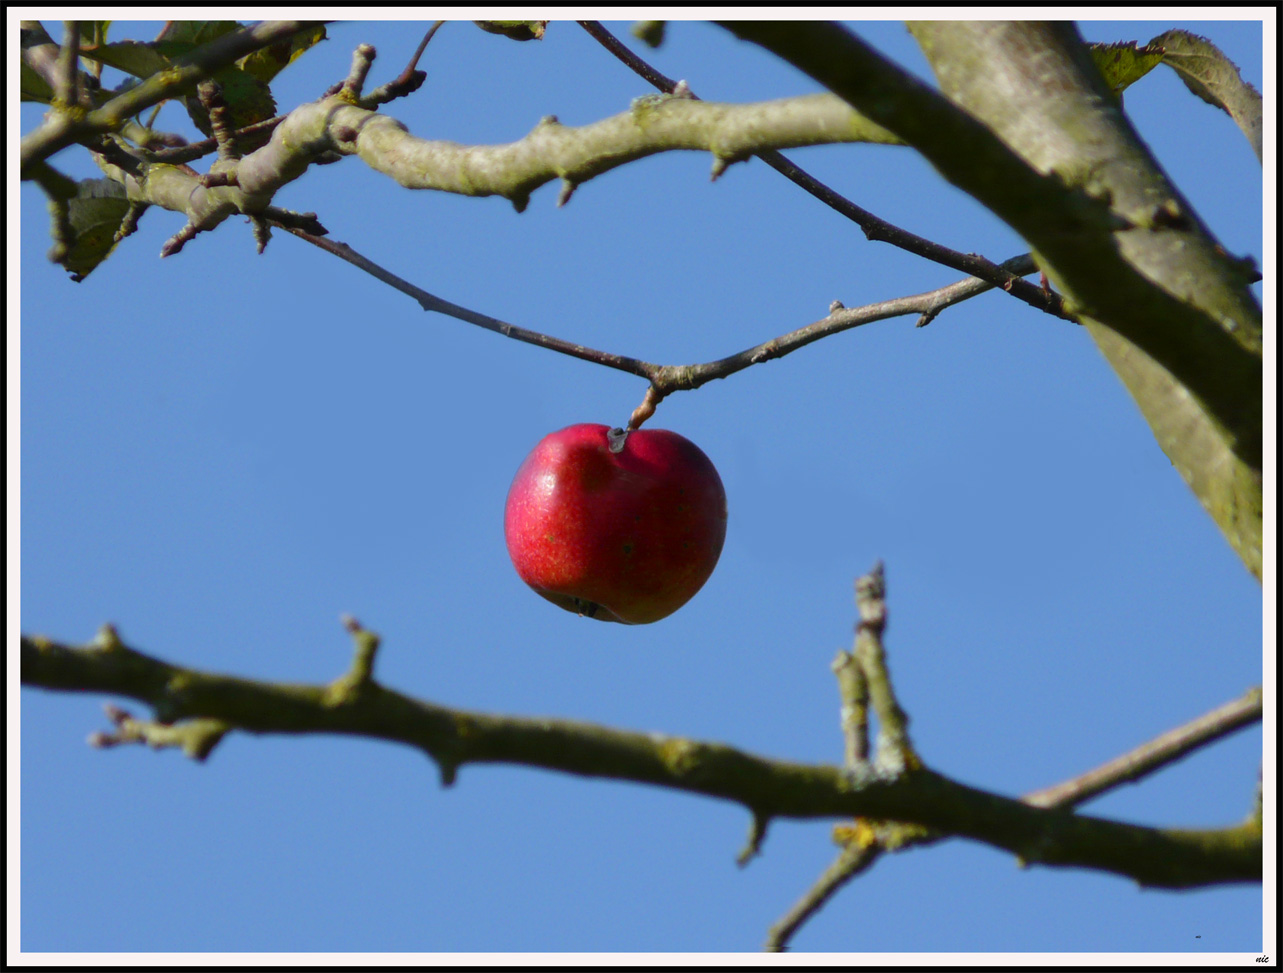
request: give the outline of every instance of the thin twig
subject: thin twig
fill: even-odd
[[[885,600],[885,580],[883,564],[880,560],[869,573],[857,579],[855,586],[855,598],[860,618],[857,628],[853,653],[863,673],[869,698],[878,719],[876,761],[898,773],[921,768],[921,762],[912,748],[907,729],[909,719],[897,700],[889,675],[882,639],[887,623],[887,610]]]
[[[867,761],[869,752],[868,739],[868,684],[863,669],[858,663],[854,654],[840,649],[831,666],[837,678],[841,703],[840,718],[844,742],[844,765],[853,768]]]
[[[1070,809],[1125,784],[1134,782],[1191,753],[1262,718],[1262,690],[1255,686],[1244,695],[1150,741],[1092,771],[1070,780],[1023,796],[1021,802],[1037,807]],[[848,846],[794,906],[770,928],[765,947],[766,951],[782,951],[801,926],[853,877],[871,866],[885,846],[875,829],[874,842]],[[909,840],[897,843],[897,850],[929,843],[944,837],[940,833],[927,830]]]
[[[520,327],[441,299],[408,282],[364,257],[346,244],[308,233],[296,227],[281,225],[290,233],[348,262],[415,300],[425,310],[444,314],[515,339],[646,378],[660,369],[658,365],[594,349]]]
[[[296,236],[348,262],[414,299],[425,310],[445,314],[521,341],[645,378],[652,384],[655,402],[675,391],[693,389],[760,363],[781,357],[822,338],[872,322],[904,315],[937,313],[941,303],[957,303],[989,289],[992,285],[969,278],[933,291],[852,308],[836,304],[825,318],[717,361],[691,365],[661,365],[592,348],[526,329],[444,300],[412,284],[369,260],[346,244],[310,234],[296,227],[282,226]]]
[[[147,161],[177,165],[192,162],[216,150],[218,146],[217,138],[211,137],[201,141],[159,149],[145,149]],[[236,139],[242,139],[272,130],[287,118],[288,114],[281,114],[272,118],[253,123],[237,130],[233,134]]]
[[[796,932],[809,918],[820,910],[838,891],[856,876],[870,867],[882,856],[883,849],[876,845],[865,846],[849,845],[825,871],[809,890],[769,929],[764,950],[770,952],[783,952]]]
[[[881,240],[914,254],[963,272],[1002,288],[1031,306],[1066,320],[1074,320],[1065,312],[1060,296],[1021,279],[1005,268],[975,254],[960,253],[898,227],[865,210],[804,171],[774,149],[757,153],[758,157],[819,200],[858,224],[870,241]],[[661,91],[672,94],[680,83],[666,77],[626,47],[597,21],[578,21],[580,25],[609,51],[641,77]],[[682,92],[697,100],[697,96],[687,88]]]
[[[1175,728],[1079,777],[1023,796],[1021,801],[1039,807],[1075,807],[1123,784],[1134,782],[1239,729],[1261,720],[1263,709],[1261,687],[1253,687],[1240,698],[1223,705],[1180,727]]]
[[[428,44],[445,21],[438,20],[429,29],[400,75],[392,81],[373,90],[362,100],[362,104],[368,107],[375,107],[411,93],[419,88],[426,79],[426,72],[417,69],[417,65]]]

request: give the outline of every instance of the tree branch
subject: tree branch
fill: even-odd
[[[1262,691],[1256,686],[1241,697],[1148,742],[1086,774],[1023,796],[1020,801],[1031,806],[1052,809],[1070,809],[1125,784],[1133,783],[1203,747],[1262,718]],[[800,928],[855,876],[869,869],[886,851],[901,851],[937,842],[948,836],[918,825],[860,819],[852,825],[837,825],[833,832],[844,849],[807,892],[770,928],[764,949],[773,952],[783,951]],[[851,674],[858,669],[851,654],[842,652],[834,666],[843,700],[842,718],[848,763],[852,763],[852,728],[848,724],[848,709],[852,707]],[[1253,827],[1255,809],[1241,827]]]
[[[590,776],[646,783],[738,802],[762,822],[771,817],[819,818],[860,816],[911,823],[1003,848],[1032,863],[1090,868],[1127,876],[1144,885],[1174,888],[1262,880],[1260,822],[1213,830],[1155,829],[1039,808],[971,788],[922,768],[894,776],[875,770],[768,760],[728,746],[653,733],[637,733],[569,720],[509,717],[457,710],[404,696],[370,679],[357,682],[340,676],[341,686],[274,684],[206,673],[172,665],[129,648],[110,630],[95,645],[79,648],[25,635],[21,641],[21,677],[24,685],[127,696],[150,704],[163,724],[210,719],[252,733],[336,733],[377,738],[416,747],[436,761],[446,784],[465,763],[510,763]]]
[[[884,849],[874,842],[864,845],[853,843],[846,847],[809,890],[779,919],[770,927],[763,949],[768,952],[784,952],[797,931],[848,883],[858,875],[869,869],[882,856]]]
[[[524,138],[508,145],[476,146],[416,138],[393,118],[352,105],[335,96],[292,111],[266,147],[244,161],[240,184],[268,193],[301,174],[309,160],[306,154],[329,150],[360,157],[371,167],[410,189],[432,189],[473,196],[502,195],[523,211],[533,190],[557,178],[563,182],[562,202],[575,187],[620,165],[664,151],[695,150],[711,152],[718,167],[742,160],[765,147],[861,142],[898,143],[896,139],[833,96],[823,94],[744,105],[714,104],[686,98],[655,95],[635,99],[627,112],[585,126],[567,127],[548,115]]]
[[[921,152],[947,179],[969,193],[1024,236],[1072,311],[1087,326],[1141,407],[1156,437],[1250,570],[1261,577],[1262,339],[1261,310],[1248,286],[1254,272],[1222,251],[1137,138],[1070,25],[989,22],[925,23],[913,27],[949,98],[930,89],[836,24],[743,22],[725,25],[737,35],[760,44],[806,72]],[[1011,111],[1009,90],[1022,90],[1022,111]]]
[[[724,358],[707,363],[687,365],[661,365],[584,346],[518,326],[439,298],[374,263],[346,244],[272,220],[289,232],[362,270],[413,299],[425,310],[445,314],[509,337],[579,359],[634,374],[650,381],[648,399],[651,410],[662,399],[675,391],[690,390],[758,364],[784,356],[821,339],[871,322],[911,314],[919,314],[918,327],[927,324],[946,308],[994,288],[992,284],[971,277],[932,291],[852,308],[833,301],[827,317]],[[1036,269],[1028,255],[1016,256],[1000,265],[1006,272],[1028,273]]]
[[[856,604],[860,616],[853,651],[840,651],[832,666],[839,687],[845,766],[857,768],[868,765],[868,703],[873,698],[880,725],[878,759],[886,766],[912,768],[922,766],[907,737],[907,717],[892,694],[881,642],[887,621],[886,588],[882,562],[856,581]],[[1023,803],[1036,807],[1070,809],[1123,784],[1135,782],[1190,753],[1262,718],[1262,692],[1257,686],[1243,696],[1179,728],[1172,730],[1084,775],[1020,798]],[[797,931],[853,878],[871,867],[885,851],[900,851],[937,842],[949,836],[920,824],[860,818],[852,824],[835,826],[834,836],[844,850],[798,901],[769,930],[764,950],[774,952],[784,951]]]
[[[180,59],[175,69],[162,72],[123,92],[92,111],[69,111],[64,108],[51,112],[45,123],[22,139],[20,153],[22,177],[27,178],[28,168],[74,142],[119,130],[132,116],[164,100],[189,92],[203,79],[249,54],[316,26],[316,22],[266,21],[215,39]]]
[[[977,254],[964,254],[895,226],[855,204],[809,174],[774,149],[756,152],[758,158],[819,200],[860,226],[868,240],[885,242],[916,255],[963,272],[1002,288],[1015,297],[1038,309],[1062,318],[1073,320],[1064,310],[1060,296],[1021,279],[1002,265],[997,265]],[[692,98],[699,99],[685,84],[668,78],[629,49],[597,21],[579,21],[580,25],[605,48],[636,73],[663,92],[670,94],[682,89]],[[1038,269],[1032,265],[1026,274]]]
[[[365,46],[357,51],[362,70],[329,96],[297,108],[280,121],[261,123],[274,126],[269,143],[222,169],[218,187],[193,170],[138,159],[142,170],[128,173],[97,158],[106,175],[125,186],[129,198],[184,213],[189,219],[183,235],[164,251],[172,254],[197,233],[211,229],[233,214],[259,215],[277,191],[316,164],[352,154],[409,189],[437,189],[472,196],[501,195],[522,211],[535,189],[556,178],[564,184],[558,203],[564,203],[578,185],[613,168],[656,153],[680,149],[711,151],[716,171],[769,145],[807,145],[857,141],[897,142],[884,130],[867,122],[840,99],[825,94],[746,105],[718,105],[683,97],[651,96],[635,99],[629,111],[589,125],[571,129],[549,115],[519,142],[498,146],[472,146],[415,138],[397,120],[369,109],[358,88],[375,53]],[[77,138],[96,128],[77,123]],[[87,118],[106,111],[116,99]]]
[[[1169,731],[1089,772],[1067,781],[1023,796],[1021,801],[1037,807],[1075,807],[1122,785],[1135,782],[1207,745],[1249,725],[1260,722],[1263,711],[1263,695],[1260,687],[1254,687],[1242,696],[1182,726]]]

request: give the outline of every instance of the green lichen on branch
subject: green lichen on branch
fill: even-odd
[[[523,139],[506,145],[478,146],[415,138],[395,119],[349,106],[336,111],[331,104],[314,119],[295,112],[294,130],[310,129],[298,142],[316,142],[316,123],[335,128],[342,126],[360,133],[356,140],[333,146],[337,151],[359,155],[366,163],[408,188],[441,190],[468,195],[501,195],[523,208],[532,191],[557,178],[577,185],[614,168],[656,153],[678,150],[707,151],[721,159],[740,160],[762,150],[845,142],[901,143],[898,138],[863,117],[832,95],[822,94],[740,105],[712,103],[676,96],[652,96],[634,101],[628,111],[585,126],[567,127],[550,118],[542,120]]]
[[[180,732],[155,736],[168,744],[180,739],[183,724],[205,721],[187,742],[202,759],[225,732],[349,734],[403,743],[430,755],[440,766],[443,782],[452,782],[458,766],[487,763],[516,764],[587,776],[645,783],[741,803],[761,823],[773,817],[816,818],[866,817],[914,824],[1007,849],[1026,862],[1091,868],[1130,877],[1145,885],[1175,888],[1262,880],[1262,850],[1259,820],[1217,830],[1191,831],[1146,828],[1027,804],[969,788],[922,767],[899,773],[771,760],[728,746],[635,732],[564,719],[515,717],[460,711],[408,697],[370,680],[336,706],[328,686],[267,683],[185,669],[156,659],[124,645],[113,633],[82,648],[34,636],[21,639],[21,673],[24,686],[128,696],[153,706],[159,724],[180,727]]]

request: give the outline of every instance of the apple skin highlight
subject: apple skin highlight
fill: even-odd
[[[618,453],[612,450],[611,428],[600,424],[576,424],[544,437],[520,465],[509,491],[505,509],[505,536],[509,554],[520,577],[541,596],[567,610],[601,620],[635,624],[652,623],[673,613],[697,593],[714,570],[724,543],[727,519],[726,495],[720,478],[710,459],[690,441],[667,429],[641,429],[628,432]]]

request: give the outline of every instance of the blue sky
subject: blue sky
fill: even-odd
[[[521,584],[504,551],[501,510],[513,472],[541,436],[574,422],[624,423],[645,383],[431,314],[371,278],[282,233],[258,256],[248,227],[235,218],[159,260],[181,218],[154,209],[108,262],[78,285],[43,257],[50,244],[44,198],[30,182],[20,187],[21,377],[21,630],[79,643],[111,620],[129,644],[179,664],[266,680],[325,682],[347,668],[352,645],[337,620],[346,611],[383,635],[377,678],[409,695],[471,710],[564,717],[719,741],[768,756],[823,763],[842,759],[832,655],[851,640],[853,578],[886,562],[890,668],[924,761],[956,780],[1012,796],[1073,777],[1261,683],[1262,593],[1170,465],[1086,332],[993,292],[947,311],[925,330],[903,317],[854,330],[662,403],[650,425],[685,434],[717,464],[728,494],[729,528],[720,566],[694,601],[654,626],[608,626],[555,609]],[[503,766],[465,766],[449,791],[423,756],[399,746],[345,738],[228,737],[205,765],[141,747],[94,751],[84,737],[107,726],[97,696],[21,691],[21,944],[25,951],[328,951],[481,952],[750,951],[836,855],[828,822],[775,821],[758,860],[736,867],[749,819],[740,806],[651,788]],[[404,190],[352,159],[308,171],[276,203],[317,213],[333,237],[440,297],[566,339],[665,364],[711,361],[823,317],[834,298],[854,307],[954,282],[960,275],[875,242],[756,160],[709,182],[709,156],[683,153],[645,159],[590,181],[558,210],[556,185],[539,189],[522,215],[504,201]],[[1254,953],[1264,948],[1261,887],[1166,893],[1100,874],[1019,867],[1008,853],[957,840],[885,859],[848,887],[794,939],[796,951]],[[569,22],[518,45],[464,23],[446,25],[427,48],[423,89],[385,109],[417,135],[480,144],[518,140],[545,114],[578,126],[621,112],[649,87]],[[1126,93],[1126,108],[1162,165],[1230,252],[1264,259],[1260,167],[1234,123],[1160,68]],[[797,163],[878,216],[951,247],[1003,260],[1028,248],[906,148],[836,145],[787,153]],[[1246,814],[1262,757],[1259,726],[1085,807],[1086,812],[1154,826],[1227,825]],[[664,47],[643,56],[707,100],[743,102],[816,91],[801,73],[706,23],[671,24]],[[373,85],[399,73],[426,24],[344,22],[273,84],[282,109],[313,99],[346,75],[357,43],[377,47]],[[1173,26],[1207,36],[1263,87],[1261,24],[1180,20],[1083,24],[1087,40],[1146,40]],[[902,23],[854,24],[859,35],[910,70],[930,74]],[[83,153],[67,150],[54,163],[76,177],[98,175]],[[112,39],[153,37],[158,26],[115,23]],[[167,106],[159,125],[191,134],[180,108]],[[23,105],[24,131],[42,109]]]

